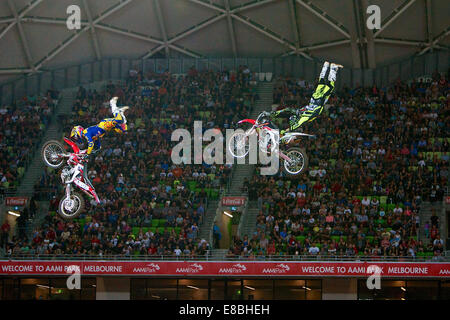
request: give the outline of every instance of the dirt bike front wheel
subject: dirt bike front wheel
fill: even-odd
[[[291,147],[285,152],[286,156],[292,161],[283,160],[283,171],[289,175],[295,175],[299,174],[305,170],[308,166],[308,158],[304,149],[296,147]]]
[[[231,137],[229,140],[228,145],[228,149],[232,156],[236,158],[242,158],[246,156],[249,152],[249,138],[246,133],[239,132],[235,132]]]
[[[46,142],[42,148],[42,156],[44,163],[48,166],[52,168],[58,168],[64,163],[64,159],[63,155],[66,153],[63,145],[58,141],[54,140],[49,140],[51,141]]]
[[[64,197],[61,201],[60,200],[58,213],[63,219],[68,220],[74,219],[80,215],[84,208],[84,199],[81,194],[75,192],[70,195],[70,198]]]

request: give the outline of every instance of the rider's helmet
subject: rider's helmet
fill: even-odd
[[[70,136],[70,137],[75,139],[78,140],[82,138],[83,134],[84,128],[80,126],[74,126],[72,130]]]

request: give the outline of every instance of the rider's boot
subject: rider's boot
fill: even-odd
[[[114,115],[119,112],[119,108],[117,106],[118,97],[113,97],[110,101],[111,110],[113,115]]]
[[[125,124],[127,123],[126,116],[125,118],[124,112],[129,109],[129,106],[125,106],[120,108],[118,107],[117,106],[118,97],[113,97],[110,101],[111,110],[113,115],[115,116],[119,113],[122,117]]]
[[[341,68],[343,68],[343,66],[339,64],[331,63],[330,68],[330,72],[328,78],[328,79],[330,82],[334,82],[336,81],[337,71]]]
[[[325,61],[323,65],[322,70],[321,70],[319,78],[322,79],[326,78],[325,77],[330,64],[329,63],[328,61]]]

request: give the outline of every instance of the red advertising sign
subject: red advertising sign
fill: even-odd
[[[25,206],[27,202],[28,198],[26,197],[7,197],[6,200],[6,205],[9,206]]]
[[[229,196],[227,197],[223,197],[222,200],[222,206],[241,206],[245,204],[245,197],[233,196]]]
[[[446,196],[445,201],[446,204],[450,204],[450,196]]]
[[[196,261],[0,261],[0,275],[62,275],[72,273],[67,271],[78,270],[81,275],[95,275],[158,276],[260,276],[278,276],[351,277],[368,277],[378,270],[381,277],[402,278],[450,278],[450,263],[433,263],[385,262],[247,262],[218,262]]]

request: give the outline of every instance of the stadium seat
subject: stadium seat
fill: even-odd
[[[259,81],[262,82],[265,80],[265,73],[259,73]]]
[[[160,233],[164,233],[165,227],[158,227],[157,229],[159,232]]]

